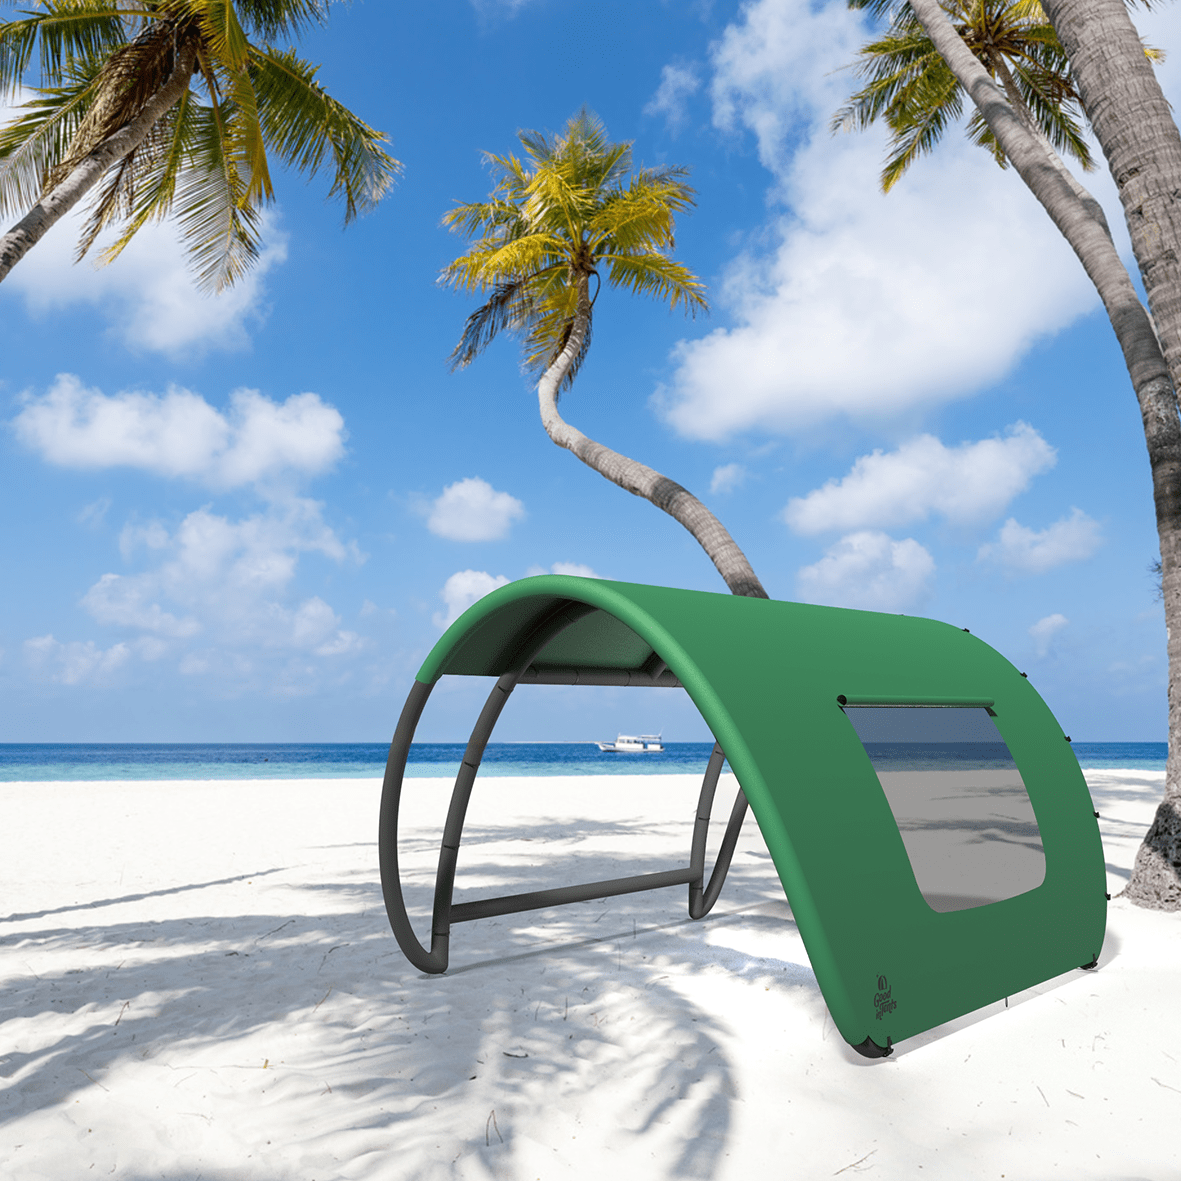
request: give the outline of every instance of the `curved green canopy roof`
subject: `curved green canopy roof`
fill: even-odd
[[[834,1022],[848,1043],[890,1044],[1077,967],[1093,965],[1103,944],[1106,914],[1104,857],[1088,789],[1064,734],[1038,692],[1004,657],[965,630],[928,619],[563,576],[541,576],[503,586],[476,603],[442,636],[416,676],[425,687],[445,675],[501,676],[525,660],[548,621],[574,603],[586,612],[536,652],[519,683],[683,685],[725,753],[753,811],[779,875]],[[1041,885],[1000,901],[941,913],[923,898],[897,822],[869,753],[847,715],[857,705],[961,706],[987,709],[1021,776],[1036,820],[1046,867]]]

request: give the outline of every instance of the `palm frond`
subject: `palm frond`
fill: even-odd
[[[70,85],[38,91],[34,97],[19,108],[24,114],[0,130],[0,216],[19,216],[39,200],[48,174],[69,150],[93,99],[94,77],[80,72]]]
[[[540,301],[540,310],[529,326],[524,345],[524,363],[526,370],[538,376],[554,363],[566,348],[574,328],[579,299],[579,285],[569,282],[569,275],[552,275],[546,285],[545,298]],[[570,388],[582,366],[589,351],[593,329],[593,314],[588,314],[581,344],[566,370],[558,392]]]
[[[134,153],[136,172],[129,176],[127,184],[117,192],[112,188],[109,213],[104,204],[105,192],[93,203],[79,250],[79,256],[87,250],[101,231],[118,219],[122,221],[123,227],[117,239],[102,251],[101,262],[106,265],[118,257],[139,230],[149,222],[162,220],[172,209],[179,178],[191,149],[195,132],[194,101],[190,90],[183,95],[177,105],[164,117],[141,147]]]
[[[892,19],[902,5],[899,0],[847,0],[848,8],[855,10],[864,10],[877,19]]]
[[[527,369],[538,375],[556,360],[566,348],[574,327],[574,317],[570,316],[559,322],[555,315],[553,323],[539,324],[538,347],[532,351],[527,359]],[[588,315],[579,348],[571,360],[557,391],[557,396],[572,386],[582,367],[589,352],[593,335],[593,315]]]
[[[15,21],[0,23],[0,94],[10,91],[20,82],[30,63],[34,49],[39,50],[42,85],[51,86],[61,85],[74,61],[102,58],[127,42],[127,24],[147,11],[135,4],[121,5],[110,0],[40,0],[43,11]]]
[[[197,14],[203,40],[211,57],[217,60],[222,69],[232,73],[244,70],[249,62],[250,42],[238,18],[236,3],[232,0],[196,0],[193,6]]]
[[[46,190],[57,184],[102,141],[136,117],[155,94],[165,85],[176,65],[176,28],[169,24],[155,23],[147,25],[140,34],[102,59],[82,59],[82,64],[94,77],[93,99],[67,153],[60,159],[46,177]]]
[[[1081,101],[1074,85],[1069,62],[1052,26],[1044,22],[1023,27],[1019,40],[1016,36],[1008,47],[1007,60],[997,64],[997,74],[1008,73],[1026,115],[1057,151],[1074,156],[1086,170],[1094,169],[1094,161],[1083,133]]]
[[[1008,158],[996,138],[994,133],[978,110],[974,110],[967,122],[965,130],[970,141],[990,152],[998,166],[1006,170],[1009,165]]]
[[[125,156],[104,176],[89,205],[89,214],[75,249],[74,263],[81,262],[102,230],[134,202],[135,190],[135,177],[140,165],[138,149]]]
[[[329,14],[329,0],[237,0],[238,20],[256,37],[267,43],[283,40],[296,40],[312,26],[327,24]]]
[[[599,257],[608,264],[610,283],[634,294],[646,295],[669,303],[672,310],[683,306],[687,314],[694,316],[700,311],[708,311],[708,303],[704,297],[704,284],[686,267],[658,251],[648,251],[614,255],[608,253]]]
[[[1035,124],[1050,143],[1059,153],[1071,155],[1088,171],[1093,170],[1095,163],[1084,134],[1080,117],[1081,109],[1076,99],[1069,95],[1063,95],[1054,84],[1054,78],[1047,79],[1044,73],[1019,63],[1014,71],[1015,81],[1023,102]]]
[[[680,177],[685,174],[679,169],[680,174],[655,178],[641,173],[634,178],[627,189],[609,194],[601,203],[587,223],[588,243],[594,251],[606,247],[608,242],[614,250],[643,249],[653,246],[671,250],[675,244],[674,235],[675,215],[693,207],[695,192]]]
[[[101,177],[78,248],[83,255],[103,231],[120,224],[121,234],[102,254],[105,261],[116,256],[140,227],[175,208],[201,285],[218,290],[234,280],[257,256],[259,208],[274,198],[267,154],[272,151],[307,175],[331,168],[330,196],[343,198],[346,222],[375,205],[388,190],[402,167],[381,148],[386,139],[326,93],[315,80],[316,68],[270,43],[326,21],[331,0],[32,0],[32,11],[0,24],[0,92],[20,83],[39,49],[42,86],[13,122],[0,130],[0,211],[23,211],[72,172],[93,149],[143,113],[175,74],[179,54],[196,57],[196,73],[209,101],[201,104],[186,91],[172,108],[164,112],[136,148]]]
[[[20,83],[27,69],[37,43],[42,18],[36,17],[24,20],[0,23],[0,98],[15,90]]]
[[[231,121],[229,137],[239,168],[249,179],[244,199],[247,204],[257,205],[273,201],[273,189],[269,172],[264,132],[260,122],[257,95],[248,70],[239,68],[225,71],[228,76],[225,90],[230,102]]]
[[[892,135],[892,150],[883,169],[881,183],[883,191],[888,192],[918,157],[933,150],[950,124],[961,116],[963,101],[962,87],[940,57],[938,65],[934,64],[926,71],[909,79],[897,92],[886,116]]]
[[[478,243],[470,250],[445,268],[441,277],[443,282],[466,291],[485,290],[496,287],[517,277],[522,278],[548,271],[557,263],[565,265],[566,259],[561,240],[550,234],[533,234],[522,237],[488,244]]]
[[[446,213],[442,219],[442,225],[469,238],[481,235],[488,240],[517,236],[529,232],[518,204],[506,199],[494,197],[492,201],[461,204]]]
[[[582,224],[594,205],[594,189],[579,183],[580,178],[569,164],[563,161],[552,167],[538,168],[528,184],[521,213],[532,230],[560,227],[573,237],[580,235]]]
[[[482,156],[486,165],[500,177],[494,191],[510,199],[518,199],[522,197],[529,180],[529,173],[523,162],[514,155],[500,155],[485,151]]]
[[[518,330],[529,322],[535,312],[536,304],[529,279],[519,279],[496,285],[490,298],[468,317],[460,340],[451,354],[450,362],[453,369],[467,366],[504,330]]]
[[[837,112],[830,127],[835,131],[843,128],[864,130],[880,118],[888,116],[895,106],[903,104],[927,70],[938,69],[942,60],[923,30],[893,30],[882,38],[863,47],[855,71],[868,80],[868,84],[850,98],[849,104]]]
[[[258,258],[259,214],[245,199],[249,179],[241,173],[232,151],[227,151],[226,129],[230,113],[223,103],[208,107],[193,105],[191,117],[193,121],[191,152],[175,188],[174,205],[179,227],[201,288],[214,293],[232,284]]]
[[[258,101],[259,117],[266,141],[280,158],[306,175],[315,174],[330,157],[335,170],[329,196],[344,198],[346,222],[374,207],[388,191],[401,170],[401,164],[381,148],[388,138],[368,125],[332,97],[315,81],[316,67],[298,58],[294,52],[255,48],[251,53],[250,75]]]

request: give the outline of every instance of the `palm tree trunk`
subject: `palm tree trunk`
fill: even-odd
[[[134,119],[99,143],[67,176],[48,193],[9,231],[0,238],[0,283],[25,255],[64,216],[78,203],[112,165],[132,152],[146,137],[154,125],[181,97],[189,85],[196,58],[196,45],[190,44],[179,48],[173,70],[167,81],[147,103]]]
[[[1117,185],[1152,315],[1176,390],[1181,387],[1181,214],[1176,200],[1181,188],[1181,136],[1123,0],[1045,0],[1043,6],[1069,57],[1082,104]],[[1165,795],[1141,847],[1125,894],[1136,903],[1157,909],[1181,910],[1181,458],[1175,401],[1162,411],[1168,421],[1145,425],[1154,477],[1168,655],[1168,754]]]
[[[1140,266],[1158,326],[1162,315],[1171,312],[1170,335],[1158,337],[1112,242],[1068,184],[1062,178],[946,18],[938,0],[910,0],[936,48],[968,92],[1021,177],[1072,246],[1099,293],[1120,344],[1141,411],[1151,469],[1162,565],[1169,674],[1169,751],[1165,797],[1141,852],[1127,893],[1134,902],[1162,909],[1181,909],[1181,427],[1176,398],[1177,360],[1181,359],[1181,290],[1176,253],[1179,239],[1175,229],[1164,230],[1163,217],[1147,215],[1144,182],[1137,183],[1132,201],[1124,194],[1125,207]],[[1069,55],[1086,111],[1121,191],[1137,178],[1137,167],[1153,172],[1148,152],[1133,152],[1118,168],[1111,155],[1109,119],[1121,126],[1120,135],[1129,136],[1127,125],[1145,127],[1145,138],[1155,142],[1146,124],[1167,123],[1177,144],[1174,172],[1156,172],[1156,207],[1167,205],[1173,192],[1181,191],[1181,143],[1162,96],[1150,115],[1114,81],[1084,84],[1082,75],[1108,50],[1112,31],[1087,23],[1093,10],[1120,10],[1135,46],[1111,57],[1110,71],[1136,73],[1142,65],[1155,85],[1143,48],[1118,0],[1046,0],[1043,4]],[[1150,276],[1152,262],[1163,264],[1167,254],[1172,260],[1166,292],[1159,292],[1160,311],[1152,295],[1165,275]],[[1079,27],[1092,51],[1080,72],[1077,41],[1069,39]],[[1160,177],[1176,177],[1170,187]],[[1167,364],[1161,341],[1170,354]]]
[[[570,336],[561,352],[542,375],[537,387],[542,422],[552,441],[569,450],[583,462],[605,477],[631,493],[646,499],[681,523],[705,550],[733,594],[764,599],[769,597],[745,556],[723,525],[699,500],[680,485],[648,467],[595,442],[563,419],[557,410],[557,397],[563,378],[581,349],[590,322],[589,277],[583,274],[580,278],[578,307]]]

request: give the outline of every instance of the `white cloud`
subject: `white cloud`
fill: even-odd
[[[449,577],[439,593],[447,608],[445,613],[436,613],[432,619],[437,627],[445,629],[457,620],[469,607],[492,591],[510,582],[505,576],[493,576],[485,572],[469,569],[455,573]]]
[[[549,574],[565,575],[598,579],[604,577],[596,572],[588,565],[572,562],[559,561],[553,563],[548,569],[539,565],[530,566],[525,572],[525,577],[541,576]]]
[[[1027,630],[1035,643],[1036,652],[1039,657],[1045,657],[1048,653],[1054,636],[1069,624],[1069,620],[1063,615],[1059,613],[1054,613],[1037,621]]]
[[[323,657],[351,654],[362,650],[368,645],[364,638],[351,631],[337,630],[333,636],[314,648],[315,654]],[[339,623],[339,618],[334,616],[334,626]]]
[[[232,393],[229,419],[231,442],[219,459],[216,480],[228,487],[257,482],[275,473],[290,471],[309,476],[328,470],[344,453],[344,419],[335,408],[323,402],[316,394],[307,392],[289,396],[281,405],[269,399],[256,390],[240,389]]]
[[[454,541],[479,541],[500,540],[507,536],[513,522],[525,516],[523,503],[506,492],[497,492],[489,483],[477,477],[470,477],[448,485],[440,496],[429,505],[427,520],[428,529],[437,535]]]
[[[472,6],[482,18],[489,19],[500,17],[512,19],[522,10],[536,2],[536,0],[470,0]]]
[[[1019,524],[1014,518],[1008,519],[1001,528],[996,542],[983,545],[978,552],[978,560],[995,561],[1014,573],[1040,574],[1066,563],[1085,560],[1093,555],[1102,543],[1100,524],[1075,506],[1069,517],[1063,518],[1039,532]]]
[[[1006,436],[948,447],[932,435],[921,435],[888,454],[878,450],[857,460],[849,474],[840,480],[833,480],[802,498],[792,498],[784,511],[784,519],[797,533],[814,534],[826,531],[904,525],[937,514],[956,524],[969,524],[998,516],[1013,498],[1028,487],[1033,477],[1056,464],[1056,451],[1030,426],[1020,421],[1009,428]]]
[[[717,467],[713,472],[710,484],[710,493],[715,494],[725,494],[735,490],[745,481],[747,472],[743,465],[735,462]]]
[[[821,560],[800,570],[798,577],[798,594],[803,601],[838,606],[884,611],[899,611],[920,601],[927,593],[936,566],[931,555],[920,543],[910,538],[897,542],[882,532],[860,531],[842,538],[828,549]]]
[[[265,318],[265,274],[286,259],[287,239],[278,229],[275,215],[263,213],[263,244],[257,264],[231,288],[217,296],[202,295],[190,274],[175,221],[146,225],[113,264],[96,268],[104,237],[78,265],[72,261],[84,216],[80,208],[53,227],[14,269],[4,283],[3,290],[21,298],[30,314],[40,315],[78,304],[92,305],[109,324],[111,334],[135,351],[152,351],[174,356],[190,355],[207,349],[238,350],[250,344],[250,329]]]
[[[207,654],[197,653],[187,653],[179,663],[178,670],[184,676],[199,676],[209,671],[211,663]]]
[[[107,649],[100,649],[93,641],[61,643],[49,634],[25,641],[24,648],[27,659],[35,674],[60,684],[75,685],[86,682],[102,682],[114,671],[126,663],[132,653],[127,643],[118,643]]]
[[[191,636],[201,629],[199,622],[191,615],[179,620],[173,615],[162,610],[158,603],[147,603],[144,598],[147,588],[142,581],[127,578],[109,572],[90,588],[82,600],[82,605],[98,623],[135,628],[172,637]]]
[[[291,476],[311,476],[329,469],[343,454],[346,434],[341,414],[313,393],[296,394],[279,404],[248,388],[234,391],[225,414],[193,392],[173,385],[162,395],[127,390],[111,396],[84,386],[76,376],[62,373],[44,396],[27,396],[12,425],[19,439],[48,462],[67,467],[97,469],[121,466],[137,468],[160,475],[189,477],[216,487],[233,487]]]
[[[133,643],[137,653],[144,661],[149,662],[155,661],[167,656],[171,649],[167,642],[151,635],[142,635]]]
[[[1003,375],[1037,338],[1063,327],[1098,304],[1095,294],[1069,247],[1013,172],[1005,172],[952,128],[934,158],[920,161],[888,197],[877,184],[886,141],[881,131],[830,136],[827,123],[857,83],[846,67],[867,36],[865,18],[835,3],[817,7],[808,0],[759,0],[745,6],[713,50],[715,124],[723,129],[753,132],[762,161],[772,174],[772,198],[788,207],[773,225],[779,240],[770,252],[757,245],[732,263],[722,293],[735,324],[677,346],[675,375],[654,401],[674,427],[686,437],[715,439],[749,429],[794,432],[834,418],[884,419],[967,396]]]
[[[129,559],[136,549],[141,546],[146,549],[157,550],[165,548],[171,540],[168,531],[160,521],[153,520],[143,524],[127,522],[120,533],[119,542],[120,552],[125,559]]]
[[[663,67],[659,86],[652,98],[642,110],[645,115],[658,116],[663,115],[669,128],[674,131],[683,125],[687,117],[688,98],[699,90],[701,84],[696,67],[692,65],[680,66],[670,64]]]
[[[317,596],[313,596],[298,607],[292,616],[291,647],[311,651],[320,656],[336,656],[356,651],[364,646],[361,638],[354,633],[340,629],[340,619],[326,602]]]
[[[543,566],[531,566],[524,573],[527,579],[535,578],[540,574],[567,574],[577,579],[602,579],[602,574],[596,574],[594,570],[580,562],[555,562],[548,570]]]
[[[290,607],[286,601],[302,553],[319,553],[337,562],[362,559],[354,544],[345,544],[323,520],[319,503],[304,499],[293,499],[236,522],[203,508],[190,513],[172,533],[158,522],[126,529],[120,543],[127,558],[133,559],[141,547],[159,561],[154,567],[137,574],[106,573],[84,594],[80,605],[100,624],[132,629],[160,640],[182,641],[200,634],[208,643],[238,650],[257,648],[333,655],[356,650],[363,642],[353,633],[344,631],[331,607],[316,595]]]
[[[392,618],[397,617],[398,613],[397,609],[392,607],[381,608],[369,598],[364,599],[358,612],[359,617],[366,618],[377,615],[381,615]]]
[[[110,496],[105,496],[84,506],[77,515],[76,519],[78,523],[92,528],[100,527],[112,503]]]
[[[552,574],[598,579],[602,577],[586,564],[559,561],[552,564],[551,569]]]

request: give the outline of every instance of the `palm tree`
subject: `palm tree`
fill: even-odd
[[[1121,194],[1134,248],[1153,314],[1145,309],[1089,194],[1067,181],[1046,140],[1029,127],[1027,119],[980,61],[980,45],[971,46],[948,18],[953,0],[911,0],[904,5],[885,0],[849,0],[850,6],[891,14],[896,23],[912,13],[957,83],[970,98],[997,145],[1071,245],[1098,291],[1122,350],[1141,413],[1152,476],[1160,548],[1168,659],[1169,756],[1164,799],[1140,850],[1126,895],[1138,904],[1160,909],[1181,909],[1181,427],[1176,392],[1181,386],[1181,215],[1174,195],[1181,190],[1181,138],[1155,77],[1150,59],[1121,0],[1043,0],[1045,12],[1064,52],[1073,99],[1092,126]]]
[[[441,281],[464,291],[490,293],[487,301],[468,317],[461,339],[452,354],[453,367],[467,366],[503,329],[523,336],[526,366],[540,377],[537,386],[542,422],[551,439],[610,480],[673,516],[699,541],[733,594],[768,597],[741,550],[715,516],[686,489],[650,468],[593,441],[560,417],[558,395],[572,384],[589,350],[594,306],[605,274],[607,285],[665,300],[691,314],[708,309],[701,282],[682,264],[671,259],[675,215],[694,205],[684,168],[632,169],[630,143],[610,143],[599,120],[583,109],[556,137],[525,130],[518,134],[528,162],[515,157],[486,154],[499,179],[488,201],[460,204],[443,218],[445,225],[473,240],[469,250],[442,271]]]
[[[1047,159],[1105,229],[1108,225],[1100,205],[1065,166],[1059,152],[1073,157],[1087,172],[1095,167],[1080,121],[1083,117],[1066,54],[1039,0],[947,0],[942,6],[954,28],[989,76],[1001,86],[1014,112],[1045,152]],[[888,192],[918,157],[933,150],[949,127],[958,122],[963,110],[964,87],[936,49],[911,5],[890,0],[848,0],[850,7],[893,17],[885,35],[861,48],[854,70],[868,81],[832,119],[832,129],[864,129],[880,119],[892,130],[891,152],[881,175],[882,190]],[[965,129],[970,140],[990,151],[1002,169],[1009,165],[1005,153],[979,109],[969,117]],[[1159,50],[1144,49],[1153,60],[1164,59]]]
[[[276,44],[327,18],[328,0],[34,0],[31,13],[0,24],[0,96],[14,92],[39,51],[40,83],[16,120],[0,131],[0,215],[21,218],[0,240],[0,281],[60,218],[98,185],[77,250],[80,259],[106,227],[119,226],[121,233],[101,255],[104,262],[114,259],[143,225],[174,212],[200,283],[217,291],[234,282],[258,257],[259,210],[274,198],[267,152],[308,175],[329,168],[332,195],[344,199],[346,221],[377,204],[401,167],[381,147],[386,138],[328,95],[315,79],[317,68]]]
[[[1080,108],[1065,53],[1038,0],[951,0],[943,6],[952,25],[992,79],[998,82],[1028,130],[1079,161],[1087,171],[1095,167],[1080,125]],[[895,10],[887,33],[861,48],[855,70],[869,81],[834,117],[833,127],[865,127],[882,118],[892,131],[891,154],[882,172],[882,190],[888,191],[920,155],[932,151],[948,127],[958,122],[963,110],[963,87],[939,54],[914,10],[907,5]],[[988,149],[1003,167],[1006,163],[1004,152],[979,110],[967,122],[966,131],[971,141]],[[851,0],[851,8],[884,8],[877,0]]]
[[[1046,0],[1045,7],[1072,65],[1082,105],[1117,185],[1153,319],[1175,390],[1181,388],[1181,218],[1175,196],[1181,189],[1181,135],[1155,75],[1140,49],[1140,38],[1122,1]],[[1168,657],[1169,745],[1164,798],[1141,845],[1125,895],[1138,904],[1158,909],[1181,910],[1181,433],[1175,397],[1157,407],[1143,407],[1156,499]],[[1150,422],[1149,412],[1162,414],[1161,421]]]

